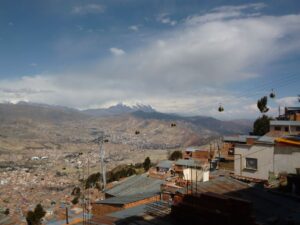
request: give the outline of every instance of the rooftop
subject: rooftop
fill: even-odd
[[[174,163],[174,161],[166,160],[162,161],[160,161],[157,165],[156,167],[165,168],[169,168],[167,169],[171,168]]]
[[[122,205],[135,202],[152,197],[156,195],[156,193],[145,193],[141,194],[132,195],[124,196],[119,196],[105,199],[105,200],[98,201],[95,203],[100,204],[107,204],[118,205]]]
[[[204,163],[198,160],[189,159],[187,160],[183,159],[179,159],[179,160],[175,162],[175,165],[183,166],[192,167],[201,167],[205,164]]]
[[[143,174],[141,175],[134,175],[128,178],[123,180],[118,184],[115,186],[107,190],[106,193],[113,196],[124,196],[140,194],[149,193],[156,193],[160,192],[160,185],[165,181],[153,178],[147,176],[147,174]]]
[[[189,152],[202,151],[207,151],[207,149],[203,149],[203,147],[191,146],[189,147],[188,147],[184,150]]]
[[[285,107],[285,110],[290,111],[300,111],[300,107]]]
[[[261,137],[255,142],[259,143],[270,144],[274,144],[275,140],[275,137],[267,136],[263,136]]]
[[[270,122],[270,126],[300,126],[300,121],[283,120],[271,120]]]
[[[260,136],[248,135],[237,135],[235,136],[225,136],[223,137],[223,141],[227,142],[231,142],[246,143],[248,138],[251,138],[256,139],[260,138]]]
[[[274,217],[275,215],[279,218],[283,219],[289,216],[294,217],[295,212],[300,211],[300,204],[299,200],[288,197],[281,195],[269,192],[261,188],[252,187],[247,184],[237,180],[230,177],[221,177],[214,179],[207,182],[197,182],[197,193],[204,193],[211,192],[219,194],[223,194],[251,201],[253,204],[257,220],[257,221],[261,222],[265,222],[269,219]],[[185,193],[187,189],[181,189],[177,192]],[[194,191],[196,192],[194,184]]]

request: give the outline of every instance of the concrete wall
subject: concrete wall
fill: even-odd
[[[187,168],[183,169],[184,179],[184,180],[193,181],[202,181],[204,182],[209,180],[209,171],[203,171],[202,169]]]
[[[295,174],[296,172],[296,168],[300,168],[300,147],[282,146],[276,146],[274,152],[275,152],[274,159],[274,171],[276,175],[279,173],[291,173]]]
[[[234,165],[234,169],[235,175],[247,177],[257,179],[268,180],[269,174],[269,172],[274,172],[273,161],[274,146],[270,145],[257,144],[252,146],[238,144],[235,148]],[[250,171],[246,169],[246,159],[247,157],[252,158],[256,158],[257,160],[257,170]]]
[[[300,129],[296,127],[298,126],[290,126],[290,127],[286,125],[285,126],[275,125],[270,125],[270,131],[278,131],[274,129],[276,128],[274,127],[281,127],[281,130],[279,131],[286,133],[284,134],[289,134],[289,133],[293,134],[297,134],[300,133],[300,131],[297,131],[297,129]],[[285,131],[285,128],[288,127],[289,131]]]

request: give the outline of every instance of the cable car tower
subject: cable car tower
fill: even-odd
[[[99,137],[94,140],[93,141],[93,142],[98,144],[99,145],[100,161],[101,170],[102,178],[102,189],[103,191],[106,187],[106,172],[105,155],[105,149],[103,148],[103,144],[108,142],[108,139],[106,139],[110,136],[104,134],[104,132],[101,132]],[[101,175],[100,178],[101,180]]]

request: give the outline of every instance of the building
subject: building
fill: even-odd
[[[113,212],[120,211],[126,209],[153,202],[161,200],[160,199],[160,195],[158,194],[153,195],[152,193],[146,193],[142,194],[138,194],[134,195],[122,196],[114,197],[92,203],[92,211],[93,215],[100,216],[102,216]]]
[[[296,121],[300,121],[300,107],[285,107],[285,113],[284,115],[286,119]]]
[[[188,181],[202,181],[204,182],[209,180],[209,167],[207,162],[205,161],[196,160],[192,159],[187,160],[185,159],[179,159],[179,160],[175,162],[174,172],[179,178],[183,178],[183,180]]]
[[[295,135],[300,134],[300,120],[297,121],[293,120],[274,120],[270,121],[270,132],[276,133],[277,131],[277,136],[280,135]]]
[[[198,160],[206,161],[208,162],[209,157],[210,159],[210,154],[209,150],[205,149],[201,149],[198,147],[187,147],[183,152],[183,159],[187,160],[191,159]]]
[[[177,220],[185,221],[181,224],[239,224],[299,224],[300,222],[299,212],[300,208],[300,204],[298,199],[289,197],[282,195],[268,192],[261,188],[251,186],[246,183],[237,180],[230,177],[219,177],[206,182],[200,182],[188,189],[182,188],[175,193],[174,200],[175,207],[172,208],[172,212],[176,219]]]
[[[235,153],[234,151],[236,143],[237,144],[250,144],[252,143],[260,137],[261,136],[247,135],[236,135],[234,136],[224,136],[223,139],[223,149],[228,152],[226,153],[229,155],[234,155]]]
[[[153,178],[164,179],[173,175],[173,171],[174,161],[166,160],[162,161],[160,161],[156,166],[149,169],[149,176]]]
[[[270,175],[274,175],[277,176],[281,174],[296,174],[297,170],[300,166],[300,138],[290,136],[278,138],[266,136],[263,136],[258,139],[252,144],[245,143],[245,144],[235,144],[234,167],[234,174],[238,176],[265,181],[269,179]]]

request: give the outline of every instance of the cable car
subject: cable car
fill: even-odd
[[[136,135],[140,134],[140,131],[136,130],[135,133]]]
[[[223,106],[220,104],[218,110],[219,112],[223,112],[224,110]]]
[[[275,98],[276,95],[275,94],[274,90],[272,88],[270,95],[269,94],[270,98]]]

